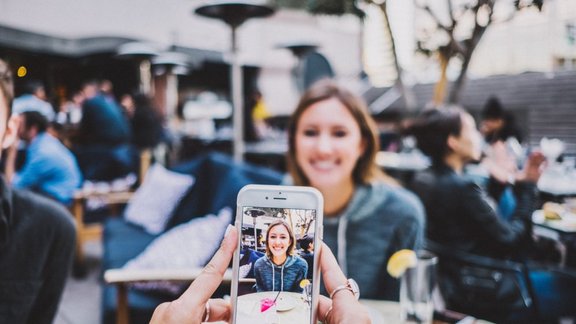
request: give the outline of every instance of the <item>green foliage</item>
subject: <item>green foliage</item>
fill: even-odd
[[[357,7],[354,0],[308,0],[308,9],[311,13],[315,14],[334,15],[340,16],[346,14],[353,14],[359,17],[364,17],[364,13]]]
[[[544,5],[544,0],[533,0],[527,1],[515,0],[514,3],[515,6],[517,10],[528,7],[535,7],[540,11],[542,11],[543,3]]]
[[[277,6],[283,8],[302,9],[307,10],[308,8],[308,4],[309,0],[275,0],[276,7]]]
[[[365,16],[364,12],[359,9],[356,5],[356,0],[274,0],[277,7],[283,8],[302,9],[316,15],[333,15],[340,16],[346,14],[352,14],[362,18]]]

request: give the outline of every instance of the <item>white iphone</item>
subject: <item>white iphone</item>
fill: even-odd
[[[237,214],[235,223],[239,234],[239,243],[233,259],[233,273],[231,297],[232,309],[232,323],[239,324],[269,323],[312,324],[317,323],[317,312],[320,274],[318,253],[322,238],[323,199],[319,191],[311,187],[293,186],[247,185],[240,190],[237,199]]]

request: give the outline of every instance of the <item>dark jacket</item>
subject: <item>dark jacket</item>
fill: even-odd
[[[488,202],[486,193],[473,180],[458,174],[447,166],[442,165],[433,167],[416,175],[410,187],[420,198],[425,206],[427,217],[427,238],[438,243],[460,249],[470,253],[499,258],[514,257],[519,257],[523,255],[523,249],[529,247],[531,228],[531,215],[534,209],[537,196],[535,183],[517,183],[513,188],[517,203],[516,209],[508,222],[502,219]]]
[[[52,323],[56,313],[69,271],[73,257],[75,237],[75,230],[71,216],[61,204],[27,191],[11,190],[1,178],[0,181],[0,319],[0,323]]]
[[[131,130],[130,125],[124,116],[120,107],[115,101],[100,94],[89,99],[83,104],[82,112],[82,118],[80,128],[81,133],[80,138],[83,144],[102,144],[112,146],[129,143],[131,138]]]

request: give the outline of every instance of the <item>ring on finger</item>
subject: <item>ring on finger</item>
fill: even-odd
[[[207,322],[209,321],[210,313],[210,306],[209,301],[211,300],[207,300],[206,304],[205,305],[205,315],[203,321],[203,322]]]
[[[326,312],[324,316],[324,323],[329,323],[328,318],[331,313],[331,312],[333,308],[331,305],[328,310]]]

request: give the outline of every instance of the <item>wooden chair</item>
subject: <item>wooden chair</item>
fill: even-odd
[[[85,267],[84,244],[89,241],[100,240],[102,236],[102,224],[98,222],[96,223],[85,223],[85,208],[86,202],[90,199],[99,199],[103,201],[114,210],[119,206],[127,204],[134,192],[130,191],[102,193],[85,193],[81,191],[76,191],[71,208],[72,215],[73,215],[76,227],[76,245],[74,271],[74,275],[78,277],[85,275]]]

